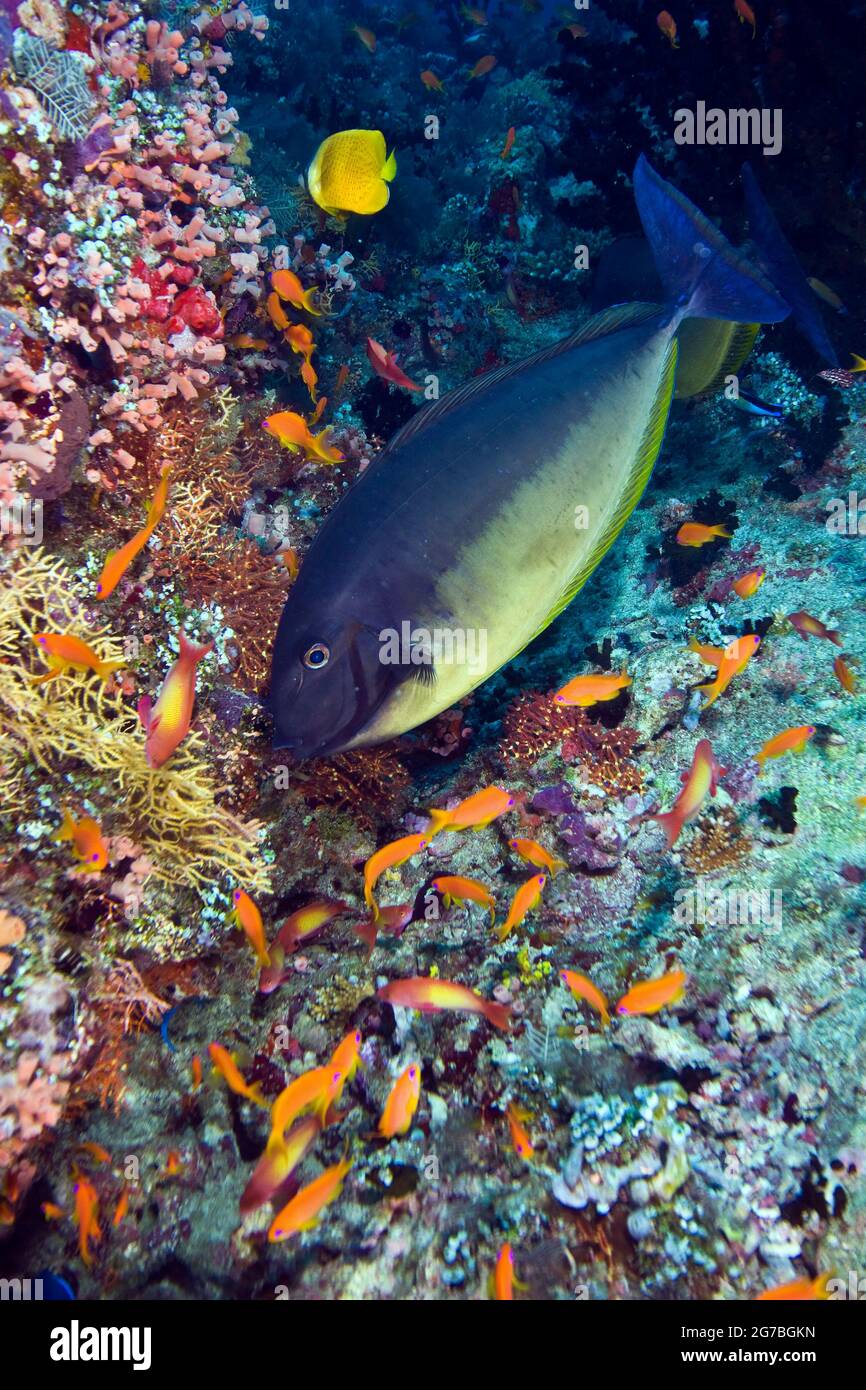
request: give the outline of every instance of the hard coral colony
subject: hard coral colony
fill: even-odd
[[[841,115],[858,97],[864,19],[852,2],[821,24],[802,3],[657,12],[619,0],[580,7],[579,23],[551,4],[313,3],[8,0],[0,8],[0,780],[0,1275],[41,1281],[65,1300],[575,1299],[658,1304],[841,1299],[866,1260],[864,642],[866,386],[861,127]]]

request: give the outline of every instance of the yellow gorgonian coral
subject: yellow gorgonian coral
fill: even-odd
[[[90,673],[64,675],[42,686],[33,684],[29,656],[33,632],[48,629],[80,636],[106,661],[123,660],[122,642],[84,622],[84,602],[66,565],[36,549],[21,549],[8,559],[0,576],[0,706],[5,734],[0,762],[0,791],[6,808],[21,813],[28,805],[26,770],[34,764],[57,779],[57,803],[81,774],[98,779],[99,785],[87,793],[96,803],[103,801],[110,832],[131,836],[152,862],[154,875],[165,882],[205,889],[222,873],[256,891],[268,891],[268,871],[260,853],[261,824],[242,821],[217,804],[201,738],[192,732],[164,768],[151,769],[146,762],[143,733],[136,712],[123,703],[118,693]]]

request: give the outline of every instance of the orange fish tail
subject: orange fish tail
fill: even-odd
[[[213,640],[201,645],[195,645],[186,635],[182,629],[179,634],[180,654],[181,659],[189,660],[192,664],[196,664],[213,649],[215,644]]]
[[[652,820],[659,824],[665,833],[668,849],[672,848],[683,828],[683,822],[679,814],[673,810],[665,813],[656,813],[648,815],[646,819]]]
[[[450,812],[439,809],[430,809],[429,814],[431,818],[425,833],[428,834],[431,838],[447,827],[450,821]]]
[[[68,808],[63,808],[63,815],[64,819],[60,828],[53,838],[57,842],[68,841],[74,839],[75,823]]]
[[[364,943],[370,953],[375,948],[378,932],[375,920],[368,923],[363,923],[355,927],[355,933]]]
[[[112,675],[117,671],[124,669],[126,663],[122,661],[114,662],[100,662],[95,668],[95,673],[104,683],[108,683]]]
[[[508,1031],[510,1020],[510,1006],[484,1001],[484,1012],[485,1016],[492,1025],[501,1030]]]
[[[272,1104],[262,1095],[259,1083],[255,1083],[247,1088],[247,1098],[254,1103],[266,1109],[270,1109]]]
[[[718,682],[697,686],[698,691],[704,696],[704,703],[702,708],[705,709],[712,705],[722,692]]]

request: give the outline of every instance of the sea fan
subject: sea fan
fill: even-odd
[[[55,50],[43,39],[20,29],[15,37],[12,59],[16,75],[35,92],[60,138],[68,140],[82,140],[89,131],[94,115],[93,97],[87,84],[87,60],[79,52]]]

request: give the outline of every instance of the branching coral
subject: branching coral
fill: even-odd
[[[574,729],[575,712],[571,709],[554,704],[550,697],[535,691],[528,691],[521,694],[507,709],[503,722],[503,736],[499,745],[499,752],[504,761],[515,761],[519,766],[528,767],[544,753],[559,746]]]
[[[19,772],[28,762],[47,772],[63,771],[74,786],[78,775],[97,782],[87,790],[93,800],[104,801],[107,820],[119,819],[118,829],[133,837],[154,866],[154,876],[171,883],[207,888],[222,873],[262,891],[269,878],[259,852],[259,825],[242,822],[217,803],[200,736],[192,732],[167,766],[155,771],[147,765],[137,714],[122,704],[117,694],[89,676],[61,678],[44,687],[33,685],[24,664],[30,634],[47,625],[86,638],[104,660],[120,660],[123,654],[118,642],[84,623],[84,608],[64,563],[50,560],[39,550],[32,550],[10,562],[0,597],[0,702],[7,731],[6,773],[13,797],[21,797],[24,784]]]
[[[409,781],[407,770],[395,753],[386,747],[346,752],[325,760],[314,760],[297,772],[296,779],[304,799],[314,805],[324,805],[347,812],[360,824],[372,828],[381,820],[393,820]]]
[[[101,1004],[103,1011],[120,1017],[123,1034],[140,1031],[147,1025],[158,1025],[171,1006],[148,988],[133,962],[119,957],[113,963],[98,986],[89,991],[89,1000]]]
[[[187,598],[198,602],[218,604],[226,622],[237,638],[238,664],[233,679],[247,691],[260,691],[268,674],[273,640],[290,580],[285,569],[260,551],[257,545],[230,533],[217,535],[206,547],[183,551],[175,558],[182,575]]]
[[[621,797],[643,790],[644,777],[641,770],[631,759],[638,740],[637,731],[622,725],[611,728],[591,721],[582,710],[577,710],[574,731],[562,744],[562,755],[568,761],[577,761],[588,780],[599,786],[610,796]]]
[[[683,850],[682,857],[685,866],[697,874],[708,874],[737,865],[750,855],[751,843],[743,832],[733,807],[714,807],[697,822],[695,832]]]
[[[569,762],[577,762],[590,780],[610,795],[620,797],[643,789],[643,773],[631,759],[639,736],[635,731],[625,726],[607,727],[590,719],[582,709],[555,705],[549,695],[526,691],[514,701],[505,714],[499,752],[503,760],[516,762],[519,766],[528,767],[544,753],[561,745],[563,759]]]

